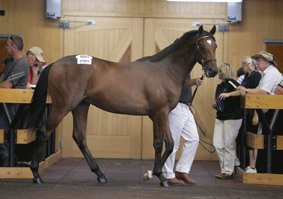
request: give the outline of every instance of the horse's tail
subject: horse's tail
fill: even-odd
[[[48,81],[48,75],[51,68],[54,63],[48,65],[42,72],[36,86],[36,88],[33,95],[32,101],[29,107],[29,112],[28,125],[27,123],[28,128],[29,128],[33,127],[38,128],[42,120],[43,115],[45,110],[46,104],[47,95]]]

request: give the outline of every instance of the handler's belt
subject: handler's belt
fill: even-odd
[[[179,103],[186,104],[186,105],[190,105],[190,102],[180,101],[179,102]]]

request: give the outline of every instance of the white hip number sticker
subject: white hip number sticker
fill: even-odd
[[[92,57],[87,55],[78,55],[76,56],[77,60],[77,64],[86,64],[91,65],[92,63]]]

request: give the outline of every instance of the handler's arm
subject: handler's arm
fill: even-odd
[[[204,81],[199,78],[197,78],[195,79],[186,80],[183,85],[183,88],[187,88],[195,85],[198,86],[200,86],[203,82]]]

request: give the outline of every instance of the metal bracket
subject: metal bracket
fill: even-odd
[[[274,150],[278,149],[277,148],[277,136],[272,135],[271,138],[271,148]],[[268,138],[267,140],[267,135],[264,135],[264,149],[268,148],[267,147],[267,142]]]
[[[61,28],[65,29],[70,28],[70,22],[73,23],[86,23],[86,25],[95,25],[96,23],[96,21],[94,20],[88,20],[86,21],[71,21],[59,22],[59,28]]]
[[[59,28],[67,29],[70,28],[70,23],[68,22],[59,22]]]
[[[10,130],[4,130],[4,142],[5,144],[9,144],[10,134]],[[15,129],[13,130],[14,138],[14,143],[17,143],[17,130]]]
[[[272,136],[272,149],[277,149],[277,136]]]
[[[218,31],[221,32],[229,32],[229,25],[219,25],[219,27]]]

